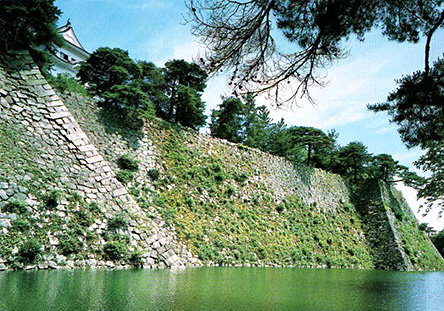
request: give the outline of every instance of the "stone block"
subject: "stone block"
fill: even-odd
[[[50,96],[55,95],[55,93],[52,89],[46,90],[45,91],[42,87],[43,90],[39,92],[41,93],[38,95],[43,96]]]
[[[18,114],[20,114],[24,109],[24,108],[17,105],[15,105],[11,107],[11,110],[13,110]]]
[[[86,159],[86,162],[89,164],[91,164],[102,161],[104,160],[102,156],[101,155],[97,155]]]
[[[49,119],[58,119],[69,116],[70,114],[70,112],[66,111],[62,112],[58,112],[52,113],[49,115]]]
[[[6,192],[2,189],[1,191],[0,189],[0,199],[5,200],[9,199],[8,198],[8,196]]]
[[[53,107],[64,106],[63,102],[59,100],[57,100],[47,103],[48,108],[49,107]],[[65,110],[66,112],[66,109]]]
[[[59,269],[59,266],[55,263],[57,262],[51,261],[48,262],[48,267],[51,269]]]
[[[69,140],[74,141],[82,139],[87,139],[87,138],[86,134],[82,132],[80,132],[76,133],[68,134],[67,137]]]
[[[127,193],[126,189],[122,187],[122,188],[117,189],[113,191],[113,197],[117,197],[121,196],[125,194],[127,194]]]

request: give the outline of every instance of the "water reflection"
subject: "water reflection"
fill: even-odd
[[[391,310],[440,310],[444,304],[444,273],[438,272],[409,273],[384,271],[295,269],[277,268],[197,268],[177,271],[163,270],[147,271],[141,270],[119,271],[29,271],[0,273],[0,310]]]

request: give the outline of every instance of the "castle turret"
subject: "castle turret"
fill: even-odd
[[[53,65],[52,74],[57,75],[63,73],[67,73],[70,75],[75,76],[78,70],[79,65],[89,57],[89,54],[84,48],[79,41],[72,27],[69,18],[67,22],[64,26],[58,28],[59,33],[63,38],[65,42],[61,47],[57,47],[55,53],[52,58],[53,60]]]

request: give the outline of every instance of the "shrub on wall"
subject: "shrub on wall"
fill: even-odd
[[[8,201],[2,208],[2,212],[7,213],[19,214],[20,215],[24,214],[28,212],[27,204],[25,202],[17,200],[10,200],[12,201]]]
[[[23,263],[33,263],[41,252],[41,246],[39,242],[35,239],[28,239],[21,245],[18,251],[18,260]]]
[[[115,215],[108,223],[108,229],[111,230],[116,230],[125,228],[128,224],[128,222],[126,218],[122,215]]]
[[[124,170],[118,170],[115,176],[117,180],[126,185],[134,179],[134,174],[132,171]]]
[[[148,171],[148,175],[151,180],[154,181],[158,180],[159,176],[160,178],[160,173],[158,169],[151,169]]]
[[[57,190],[51,190],[44,194],[42,198],[44,203],[46,207],[50,209],[54,208],[58,206],[61,193]]]
[[[82,244],[76,236],[77,235],[71,234],[66,234],[59,237],[59,243],[60,241],[59,247],[60,253],[66,256],[66,255],[78,253],[81,249],[82,248]]]
[[[137,171],[139,168],[139,161],[129,154],[123,154],[117,159],[117,163],[120,169],[124,170]]]
[[[124,257],[127,253],[127,246],[121,242],[119,241],[110,241],[105,244],[103,248],[104,257],[107,259],[112,260],[119,260],[124,258]]]
[[[63,74],[59,74],[55,77],[51,75],[48,75],[47,80],[48,82],[51,86],[62,94],[66,92],[71,92],[83,95],[87,95],[86,89],[73,77],[66,73],[61,73]]]

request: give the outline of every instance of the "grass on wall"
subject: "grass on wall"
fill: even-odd
[[[175,227],[179,238],[204,262],[222,265],[227,264],[266,264],[291,265],[305,267],[316,266],[339,267],[373,267],[372,260],[362,235],[361,224],[356,212],[352,206],[342,205],[335,211],[314,205],[308,207],[297,196],[287,196],[282,202],[276,202],[272,194],[273,190],[260,180],[261,172],[257,164],[243,153],[229,153],[221,144],[215,144],[210,147],[201,144],[198,149],[182,131],[162,124],[155,126],[156,135],[151,135],[154,143],[161,153],[159,162],[164,163],[158,178],[150,181],[156,190],[140,197],[138,201],[155,206],[167,223]]]

